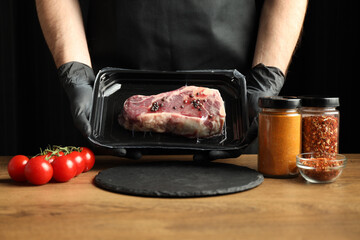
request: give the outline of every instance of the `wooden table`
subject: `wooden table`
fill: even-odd
[[[360,239],[360,154],[348,154],[348,164],[342,175],[336,182],[329,184],[309,184],[300,177],[292,179],[266,179],[259,187],[245,192],[214,197],[177,199],[165,199],[130,196],[118,194],[102,190],[93,185],[93,178],[100,170],[130,162],[124,159],[104,156],[97,157],[94,169],[77,177],[66,183],[51,183],[41,186],[15,183],[8,177],[6,166],[11,157],[0,157],[0,239],[145,239],[304,239]],[[219,161],[256,168],[256,155],[244,155],[239,158]],[[190,156],[175,156],[165,157],[151,156],[140,161],[167,160],[190,160]]]

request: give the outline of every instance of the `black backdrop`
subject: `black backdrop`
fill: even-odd
[[[42,35],[36,14],[34,1],[2,0],[0,6],[0,155],[26,154],[31,155],[37,153],[40,147],[44,149],[48,144],[69,145],[88,145],[88,143],[74,127],[71,118],[67,99],[57,79],[55,65]],[[348,1],[310,0],[304,27],[302,39],[289,70],[286,83],[281,93],[283,95],[295,95],[320,94],[340,97],[341,107],[340,153],[359,153],[358,145],[360,132],[358,84],[359,80],[358,72],[359,36],[359,22],[358,7],[354,5],[358,1]]]

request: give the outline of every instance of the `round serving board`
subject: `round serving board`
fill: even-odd
[[[99,187],[113,192],[132,195],[152,197],[198,197],[220,195],[234,193],[244,191],[255,187],[261,184],[264,179],[263,175],[252,169],[236,165],[222,163],[212,162],[205,164],[201,164],[189,161],[163,161],[159,162],[152,162],[128,164],[104,170],[99,173],[95,178],[95,184]]]

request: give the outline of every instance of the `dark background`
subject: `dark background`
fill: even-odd
[[[0,155],[8,155],[23,154],[32,155],[49,144],[87,146],[87,142],[75,128],[72,121],[67,98],[60,85],[56,75],[56,69],[41,32],[36,13],[34,1],[2,0],[0,4]],[[357,1],[348,1],[310,0],[307,13],[301,42],[290,66],[286,83],[280,95],[296,95],[319,94],[340,97],[340,109],[341,114],[340,129],[340,153],[360,153],[358,145],[360,132],[358,84],[359,80],[358,72],[359,36],[359,18]]]

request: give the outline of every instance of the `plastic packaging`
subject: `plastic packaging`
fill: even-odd
[[[114,68],[105,68],[98,73],[95,80],[93,96],[93,104],[90,121],[92,128],[92,132],[89,139],[93,144],[106,150],[117,149],[121,148],[128,149],[135,149],[140,151],[144,154],[192,154],[203,151],[216,150],[238,150],[244,146],[243,142],[248,128],[248,119],[246,103],[246,88],[244,76],[235,70],[217,70],[195,71],[166,72],[160,71],[143,71]],[[221,136],[207,139],[191,139],[184,137],[169,134],[149,132],[137,132],[124,129],[118,122],[118,115],[122,110],[124,102],[128,97],[139,94],[144,95],[152,95],[177,89],[186,85],[191,85],[200,86],[218,89],[225,103],[226,116],[224,132]]]

